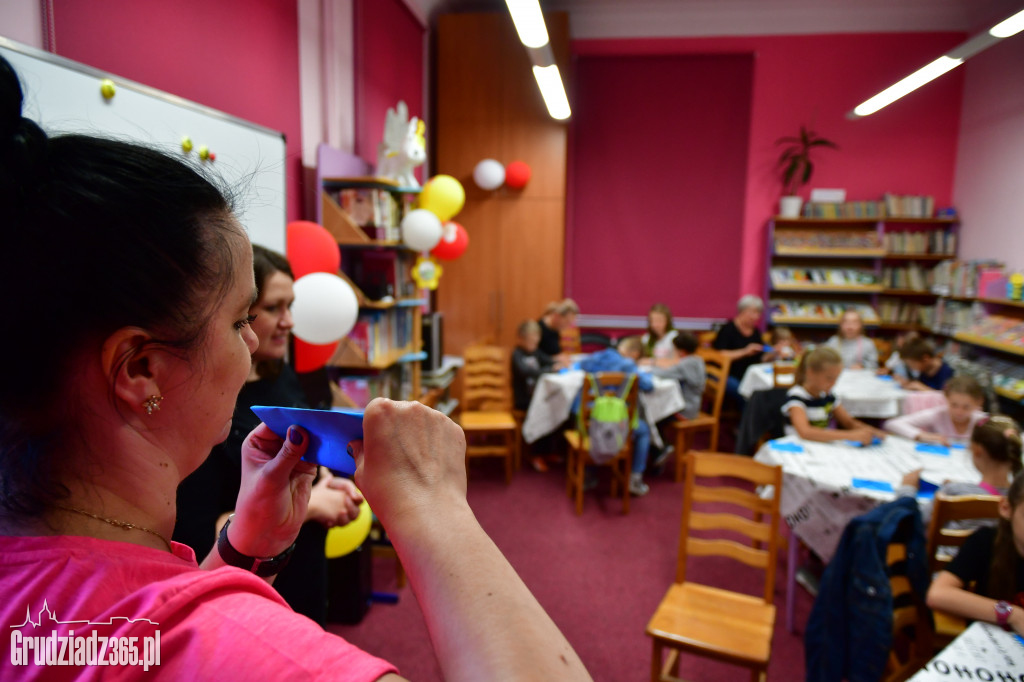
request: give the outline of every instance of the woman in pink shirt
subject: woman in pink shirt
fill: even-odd
[[[954,441],[965,442],[970,438],[974,427],[986,414],[982,411],[985,400],[984,390],[974,378],[966,376],[958,376],[949,380],[944,388],[947,404],[930,408],[888,420],[884,428],[891,433],[917,441],[938,443],[949,446]]]
[[[315,466],[302,460],[310,435],[293,425],[282,440],[261,423],[242,445],[242,478],[234,515],[200,565],[191,549],[168,541],[176,520],[175,488],[228,433],[236,397],[250,370],[257,339],[249,326],[254,286],[251,244],[222,193],[194,169],[169,155],[131,144],[77,135],[50,137],[21,113],[22,91],[14,70],[0,57],[0,252],[6,256],[0,286],[9,293],[7,319],[18,323],[0,336],[0,355],[13,359],[0,386],[0,608],[7,636],[0,638],[0,679],[133,679],[156,674],[168,679],[398,679],[394,667],[350,645],[289,609],[268,584],[286,562],[306,513]],[[444,416],[419,404],[377,400],[364,413],[364,440],[351,443],[358,466],[356,481],[397,548],[424,615],[447,679],[589,679],[578,657],[479,525],[466,502],[463,431]]]

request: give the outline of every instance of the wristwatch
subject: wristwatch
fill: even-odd
[[[249,571],[260,577],[267,577],[276,575],[287,565],[296,547],[295,543],[278,555],[273,557],[251,557],[243,554],[231,545],[227,532],[234,515],[232,513],[223,527],[218,538],[217,546],[219,555],[226,564]]]
[[[1013,611],[1014,607],[1007,602],[1001,600],[996,603],[994,607],[996,618],[996,623],[1005,630],[1009,631],[1011,629],[1008,623],[1009,618]]]

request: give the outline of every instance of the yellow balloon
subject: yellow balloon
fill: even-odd
[[[433,177],[424,185],[419,196],[419,207],[433,212],[442,223],[449,220],[461,210],[465,202],[465,192],[460,182],[452,176],[442,174]]]
[[[351,522],[343,526],[332,528],[328,530],[325,546],[325,553],[328,558],[336,558],[347,555],[363,544],[369,534],[372,520],[372,514],[366,500],[361,503],[358,516]]]

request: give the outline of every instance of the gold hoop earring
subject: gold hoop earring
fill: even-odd
[[[146,411],[147,415],[152,415],[154,411],[160,411],[160,403],[163,399],[163,396],[159,395],[152,395],[143,402],[142,404]]]

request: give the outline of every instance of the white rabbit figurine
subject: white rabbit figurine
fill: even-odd
[[[403,187],[420,187],[413,173],[414,168],[424,163],[426,159],[424,123],[415,117],[409,120],[407,106],[404,101],[399,101],[395,109],[389,108],[386,114],[384,137],[378,148],[377,176],[393,180]]]

